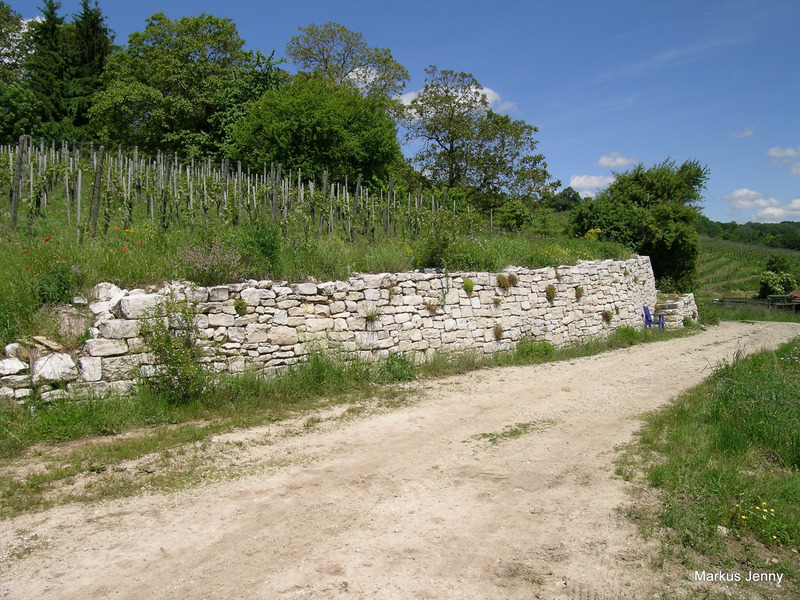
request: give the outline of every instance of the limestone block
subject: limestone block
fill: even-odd
[[[234,325],[235,319],[233,315],[224,313],[214,313],[208,315],[208,323],[209,327],[231,327]]]
[[[153,359],[146,354],[142,353],[128,356],[122,356],[102,358],[102,369],[103,379],[107,381],[125,380],[135,378],[139,373],[139,365],[151,362],[147,359]]]
[[[251,306],[255,306],[260,304],[263,290],[256,288],[249,288],[241,291],[240,296],[242,300]]]
[[[33,390],[29,388],[23,388],[14,390],[14,399],[19,400],[25,398],[31,395]]]
[[[244,372],[245,368],[245,357],[239,356],[229,359],[227,368],[230,373],[240,373]]]
[[[90,382],[100,381],[102,377],[102,359],[99,357],[80,357],[78,361],[80,377],[85,381]]]
[[[6,359],[0,360],[0,376],[15,375],[28,369],[28,365],[17,358],[8,358]]]
[[[299,283],[291,286],[294,292],[301,295],[316,295],[318,291],[317,288],[317,284],[311,283]]]
[[[216,286],[208,288],[209,302],[221,302],[225,301],[229,299],[230,291],[229,286]]]
[[[34,385],[39,385],[45,383],[50,383],[71,381],[78,378],[78,370],[76,365],[72,358],[69,354],[59,353],[53,353],[39,358],[34,362],[31,368],[31,378]]]
[[[246,326],[245,331],[245,338],[247,343],[260,343],[268,341],[268,337],[267,332],[272,328],[266,324],[254,323]]]
[[[239,343],[243,343],[245,340],[245,327],[227,327],[227,337],[230,342]]]
[[[282,286],[277,286],[273,288],[276,296],[287,296],[293,293],[292,287]]]
[[[140,324],[138,320],[117,319],[113,319],[102,322],[98,326],[102,337],[112,339],[125,339],[139,336]]]
[[[259,319],[259,315],[254,312],[252,313],[235,317],[234,326],[239,327],[245,327],[250,324],[257,323]]]
[[[70,394],[67,390],[58,389],[50,391],[39,394],[41,399],[46,402],[50,402],[69,398]]]
[[[27,375],[11,375],[0,378],[0,387],[7,387],[13,389],[13,390],[30,387],[31,383],[31,378]]]
[[[273,345],[283,346],[296,344],[299,340],[297,332],[293,327],[278,326],[280,327],[274,327],[269,330],[267,336],[267,341]]]
[[[102,302],[108,301],[111,298],[123,292],[120,288],[112,283],[106,282],[101,282],[92,289],[91,297],[95,300]]]
[[[120,300],[120,309],[122,317],[126,319],[137,319],[150,317],[154,315],[160,306],[165,300],[164,296],[157,294],[144,294],[131,295],[124,297]]]
[[[124,354],[128,352],[128,343],[123,339],[105,339],[99,338],[87,340],[84,344],[84,349],[90,356],[101,357],[114,356]]]

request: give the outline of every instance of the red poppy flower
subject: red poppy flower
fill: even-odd
[[[119,230],[119,226],[115,226],[115,230],[119,231],[117,230]]]
[[[127,247],[123,247],[122,251],[123,250],[125,252],[128,250]]]
[[[27,271],[30,270],[30,267],[25,267],[26,272]]]
[[[50,241],[50,237],[45,237],[44,240],[45,242],[49,242]]]
[[[27,253],[29,252],[28,249],[23,249],[23,253]]]
[[[140,241],[135,244],[138,246],[142,245],[142,242]]]

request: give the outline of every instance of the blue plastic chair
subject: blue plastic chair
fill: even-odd
[[[657,325],[662,331],[665,327],[665,315],[661,313],[657,313],[652,316],[647,306],[643,307],[644,314],[644,318],[645,326],[649,327],[653,325]]]

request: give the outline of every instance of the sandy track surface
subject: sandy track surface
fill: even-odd
[[[689,579],[691,574],[654,573],[648,566],[646,545],[618,508],[632,502],[631,485],[614,476],[615,449],[639,428],[638,415],[659,407],[708,376],[715,366],[739,353],[774,346],[800,334],[800,325],[784,323],[726,323],[691,337],[634,347],[565,363],[486,370],[416,385],[421,399],[409,406],[348,421],[339,420],[301,435],[275,437],[270,444],[248,444],[270,433],[267,428],[220,436],[215,443],[239,441],[241,459],[275,465],[234,481],[223,481],[178,494],[152,495],[96,505],[69,505],[0,522],[0,554],[23,535],[38,542],[0,567],[0,599],[142,599],[457,598],[634,599],[674,582],[665,577]]]

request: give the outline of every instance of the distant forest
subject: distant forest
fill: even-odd
[[[741,225],[735,222],[722,222],[712,221],[706,217],[701,215],[697,225],[697,230],[700,235],[727,240],[795,250],[800,251],[800,222],[785,221],[778,223],[757,223],[749,222]]]

